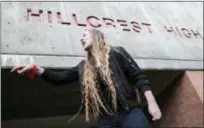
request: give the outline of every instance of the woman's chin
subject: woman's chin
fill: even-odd
[[[91,47],[85,46],[84,49],[85,51],[89,51],[89,48]]]

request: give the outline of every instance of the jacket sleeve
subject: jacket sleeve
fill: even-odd
[[[78,66],[77,66],[70,68],[60,72],[61,71],[55,71],[47,69],[46,68],[41,76],[43,79],[53,84],[58,85],[66,84],[70,83],[74,81],[77,81],[79,76],[78,75]]]
[[[120,57],[121,61],[122,61],[121,63],[123,64],[125,73],[126,74],[129,81],[138,88],[139,91],[143,93],[148,90],[151,90],[148,78],[147,77],[143,71],[142,71],[134,60],[131,56],[123,47],[119,47]]]

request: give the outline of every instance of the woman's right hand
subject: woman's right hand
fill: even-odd
[[[16,66],[13,68],[12,68],[11,72],[17,72],[18,74],[22,74],[21,75],[32,71],[33,65],[29,65],[27,66]],[[38,66],[36,66],[37,68],[36,73],[37,75],[41,75],[44,71],[44,69]]]

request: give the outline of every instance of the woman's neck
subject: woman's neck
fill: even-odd
[[[100,67],[101,64],[99,55],[97,51],[92,49],[89,50],[91,51],[89,51],[94,58],[96,62],[96,67]]]

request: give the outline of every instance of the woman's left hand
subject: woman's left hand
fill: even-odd
[[[161,119],[162,115],[159,107],[156,101],[154,100],[150,102],[148,102],[148,108],[149,112],[152,116],[153,117],[152,120],[155,121]]]

